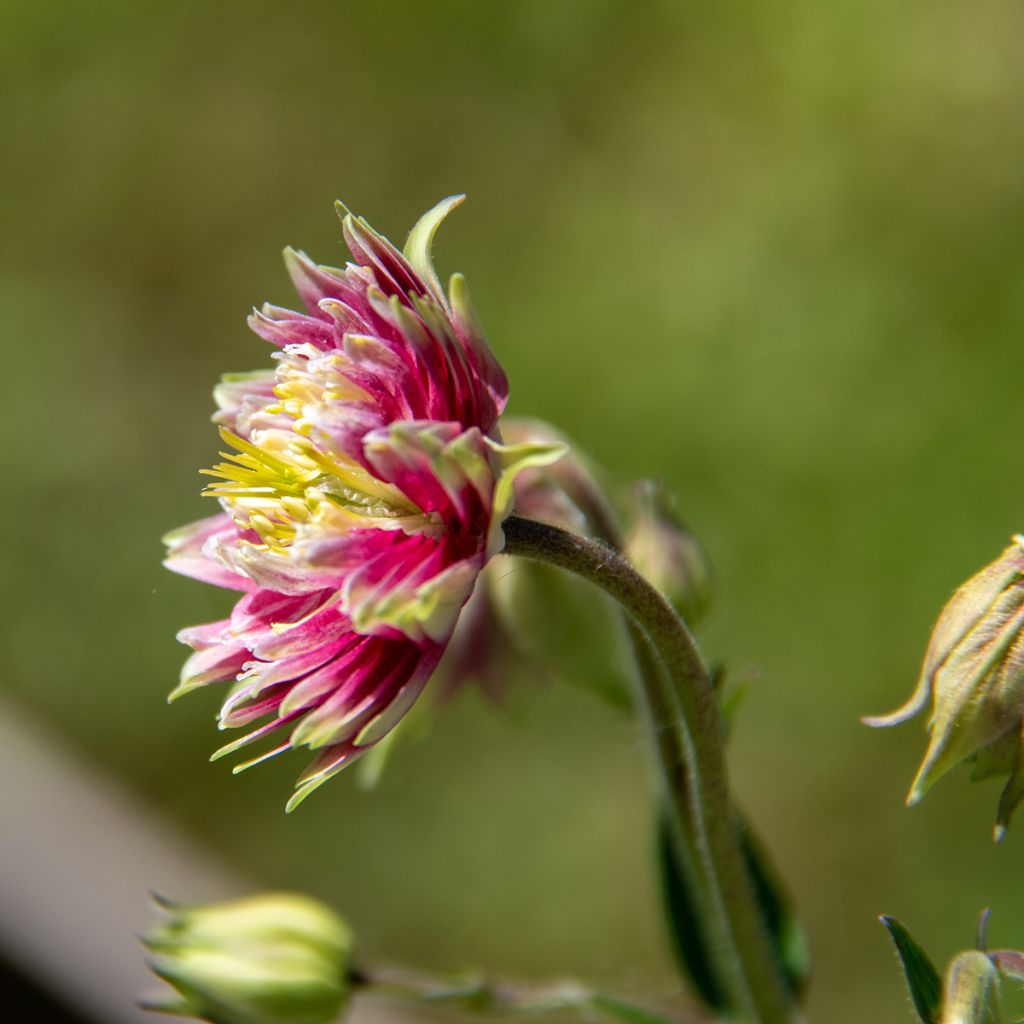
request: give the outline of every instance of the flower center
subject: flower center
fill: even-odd
[[[221,438],[236,451],[220,453],[225,461],[201,472],[218,480],[203,491],[203,495],[218,498],[240,528],[255,531],[265,548],[284,552],[304,526],[319,533],[345,533],[357,528],[423,528],[425,516],[394,487],[375,478],[350,459],[322,451],[310,440],[293,431],[277,428],[256,431],[250,441],[222,427]]]

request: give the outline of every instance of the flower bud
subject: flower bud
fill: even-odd
[[[647,480],[637,486],[634,493],[635,516],[626,544],[626,552],[637,569],[672,602],[689,625],[693,625],[703,618],[709,607],[711,592],[711,574],[707,556],[697,537],[675,516],[670,499],[663,485],[659,481]]]
[[[599,482],[590,461],[565,435],[544,420],[507,416],[501,422],[502,439],[509,444],[564,445],[567,450],[564,456],[550,465],[529,468],[520,473],[515,482],[515,514],[555,525],[571,531],[600,539],[614,546],[621,545],[620,530],[614,510]]]
[[[493,561],[486,566],[461,617],[440,670],[441,684],[434,687],[435,693],[451,694],[471,678],[490,696],[507,707],[527,680],[542,681],[558,678],[580,683],[618,708],[631,706],[622,679],[629,667],[621,650],[617,609],[588,583],[549,566],[523,559],[511,570],[508,564]],[[542,420],[507,417],[501,420],[502,439],[509,444],[566,445],[567,454],[551,465],[526,468],[515,480],[515,513],[620,547],[622,542],[618,519],[587,458],[554,427]]]
[[[863,719],[870,726],[890,726],[910,719],[932,702],[929,747],[906,800],[910,806],[918,802],[937,779],[962,761],[974,761],[973,779],[1000,774],[1009,776],[999,802],[995,835],[997,842],[1003,839],[1011,814],[1024,796],[1024,765],[1021,754],[1021,734],[1024,699],[1024,537],[1015,536],[1011,545],[993,562],[960,587],[943,610],[934,628],[916,691],[906,705],[887,716]]]
[[[348,998],[352,937],[349,928],[330,908],[298,894],[272,893],[217,904],[190,906],[161,902],[169,917],[143,938],[152,954],[150,968],[178,992],[144,1002],[145,1007],[220,1024],[326,1024],[336,1018]]]
[[[1001,1024],[1002,1018],[1000,1005],[999,972],[988,954],[977,950],[959,954],[948,967],[943,989],[941,1024]]]

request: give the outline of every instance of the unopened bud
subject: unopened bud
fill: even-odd
[[[462,613],[438,673],[440,682],[431,686],[435,693],[450,694],[470,678],[507,707],[523,689],[522,681],[558,678],[577,681],[621,709],[631,705],[621,679],[629,669],[619,648],[618,613],[605,596],[585,582],[546,565],[523,559],[511,570],[505,562],[492,559],[479,576],[473,594]],[[502,440],[511,444],[567,444],[568,452],[554,464],[524,469],[515,480],[515,514],[621,547],[621,530],[614,510],[587,458],[554,427],[540,419],[502,418]],[[585,664],[579,658],[586,651]]]
[[[1013,811],[1024,796],[1024,765],[1021,754],[1021,731],[1024,706],[1024,538],[1017,536],[999,558],[960,587],[941,613],[931,637],[917,689],[906,705],[888,716],[863,719],[870,726],[890,726],[910,719],[932,702],[929,748],[908,795],[908,804],[917,803],[936,780],[962,761],[974,760],[974,779],[1000,774],[1009,776],[999,802],[995,835],[1001,841]]]
[[[336,913],[318,902],[298,894],[272,893],[216,904],[189,906],[161,902],[169,917],[143,938],[152,955],[149,967],[177,992],[144,1001],[147,1008],[222,1024],[326,1024],[336,1018],[350,994],[349,970],[352,948],[351,931]]]
[[[698,539],[674,514],[669,496],[661,482],[650,480],[639,483],[634,492],[634,518],[626,544],[626,552],[637,569],[674,604],[688,624],[693,625],[703,618],[709,608],[711,593],[711,574],[707,556]]]
[[[568,449],[563,457],[549,465],[524,469],[515,480],[516,514],[555,525],[571,531],[598,538],[616,546],[620,543],[618,523],[610,502],[599,483],[589,461],[567,437],[550,424],[538,419],[507,417],[502,420],[502,438],[509,444],[564,444]]]
[[[943,989],[941,1024],[1002,1024],[999,983],[999,972],[988,954],[977,950],[959,954],[948,967]]]

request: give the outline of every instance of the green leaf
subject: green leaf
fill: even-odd
[[[679,862],[667,814],[662,810],[658,821],[657,850],[668,926],[672,943],[679,965],[701,999],[713,1012],[726,1014],[730,1008],[727,1000],[720,988],[711,966],[712,962],[704,943],[698,908],[692,897],[686,874]]]
[[[697,992],[710,1009],[720,1013],[728,1013],[730,1009],[712,971],[712,961],[704,945],[697,901],[693,898],[683,866],[679,864],[666,816],[663,812],[659,819],[658,854],[670,934],[678,961]],[[760,911],[777,956],[780,970],[794,1000],[799,1001],[806,991],[810,973],[810,960],[804,932],[792,908],[792,904],[762,846],[755,838],[748,823],[737,814],[738,837]]]
[[[917,1015],[922,1024],[940,1024],[942,984],[940,975],[923,949],[912,937],[904,925],[893,917],[883,916],[879,919],[887,929],[894,942],[906,979]]]
[[[592,993],[585,1002],[589,1007],[608,1017],[627,1024],[665,1024],[664,1017],[613,997],[599,993]]]
[[[796,914],[791,900],[764,847],[742,815],[737,815],[741,850],[745,859],[765,925],[773,944],[783,976],[795,1001],[799,1002],[806,993],[811,971],[809,948],[803,928]]]

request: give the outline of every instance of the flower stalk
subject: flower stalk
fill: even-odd
[[[602,542],[589,540],[552,526],[514,516],[505,521],[506,553],[553,564],[590,580],[618,602],[642,631],[655,653],[660,671],[638,672],[637,705],[647,729],[654,738],[659,781],[669,814],[671,832],[680,859],[697,884],[693,887],[703,904],[699,909],[716,979],[738,1018],[750,1024],[790,1024],[796,1016],[759,911],[739,845],[724,756],[724,737],[717,703],[706,666],[684,622],[667,601],[621,555]]]
[[[599,991],[573,980],[562,980],[539,985],[493,978],[477,974],[456,976],[435,974],[406,968],[376,965],[370,969],[361,969],[353,975],[352,982],[360,990],[376,996],[387,997],[425,1007],[446,1007],[481,1016],[500,1017],[517,1015],[536,1016],[565,1011],[580,1013],[590,1020],[595,1019],[622,1024],[685,1024],[694,1019],[667,1015]]]

